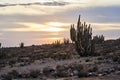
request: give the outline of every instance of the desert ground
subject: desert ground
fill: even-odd
[[[116,39],[118,40],[108,40],[101,44],[96,44],[95,47],[95,51],[96,55],[94,56],[82,57],[79,55],[78,54],[75,49],[74,44],[70,43],[66,44],[62,43],[63,44],[50,44],[38,45],[26,46],[22,48],[18,47],[15,47],[1,48],[0,61],[0,79],[3,80],[120,80],[120,39]],[[74,70],[78,72],[78,74],[75,74]]]

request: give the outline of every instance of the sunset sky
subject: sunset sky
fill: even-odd
[[[98,35],[102,34],[104,35],[106,39],[115,39],[120,37],[120,0],[0,0],[0,42],[1,42],[3,46],[7,46],[7,47],[12,46],[16,46],[20,45],[18,44],[24,41],[25,45],[40,44],[48,43],[53,42],[53,41],[58,39],[69,38],[69,29],[71,24],[76,24],[78,17],[79,13],[81,16],[81,20],[82,22],[85,21],[88,23],[90,23],[92,28],[93,28],[93,35]]]

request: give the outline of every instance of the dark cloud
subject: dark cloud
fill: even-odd
[[[64,6],[70,4],[69,2],[60,2],[55,1],[51,2],[46,2],[42,3],[38,2],[32,3],[26,3],[14,4],[0,4],[0,7],[4,7],[13,6],[19,6],[17,5],[22,6],[26,6],[35,5],[39,5],[52,6]]]
[[[69,4],[68,2],[59,2],[53,1],[55,2],[46,2],[41,5],[52,6],[63,6]]]

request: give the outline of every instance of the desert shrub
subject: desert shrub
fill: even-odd
[[[98,57],[97,60],[104,60],[104,58],[100,57]]]
[[[67,72],[63,71],[59,72],[61,71],[57,72],[57,76],[60,77],[68,77],[69,76]]]
[[[20,48],[23,48],[24,47],[24,43],[22,41],[20,44]]]
[[[30,78],[30,74],[26,73],[22,73],[24,74],[20,74],[19,77],[20,78]]]
[[[113,67],[114,69],[120,71],[120,66],[117,65]]]
[[[104,42],[104,38],[106,38],[102,35],[97,36],[99,35],[97,35],[93,37],[93,39],[95,42],[95,43],[99,44]]]
[[[38,70],[34,70],[36,71],[31,71],[30,73],[30,77],[35,78],[36,78],[40,75],[40,71]]]
[[[49,67],[45,67],[43,70],[43,74],[46,76],[49,76],[52,72],[53,71],[55,70]]]
[[[111,55],[111,59],[115,62],[116,62],[120,63],[120,57],[119,53],[113,53],[115,54]]]
[[[4,80],[11,80],[19,77],[19,73],[15,70],[13,70],[7,74],[5,74],[1,76],[3,79]]]
[[[8,75],[2,74],[4,75],[1,75],[2,80],[12,80],[13,76],[12,75]]]
[[[85,62],[90,62],[90,59],[86,59]]]
[[[93,65],[92,67],[87,70],[90,72],[96,72],[98,69],[97,65]]]
[[[67,39],[64,38],[63,40],[63,44],[69,44],[71,42],[69,41],[71,40]]]
[[[2,52],[0,54],[0,59],[5,59],[7,56],[7,54]]]
[[[9,64],[12,68],[13,66],[16,62],[15,60],[11,60],[10,62],[9,60]]]
[[[78,77],[87,77],[88,76],[88,72],[84,71],[80,71],[78,75]]]
[[[74,65],[73,68],[74,69],[78,70],[79,71],[83,70],[84,69],[83,65],[79,64],[72,64]]]
[[[50,55],[50,57],[56,60],[61,60],[70,59],[72,57],[70,55],[66,53],[66,54],[57,53],[57,54]]]
[[[53,47],[60,47],[61,43],[61,41],[60,40],[56,40],[56,41],[52,43]]]
[[[56,65],[56,70],[58,78],[59,77],[68,77],[69,75],[67,72],[67,70],[64,65],[60,65],[62,66],[59,65],[57,67]]]
[[[112,58],[114,62],[117,62],[119,58],[118,56],[115,56]]]
[[[65,59],[69,59],[70,57],[70,55],[68,54],[61,54],[60,57],[60,59],[65,60]]]

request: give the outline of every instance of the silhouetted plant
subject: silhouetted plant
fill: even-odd
[[[22,41],[20,44],[20,48],[23,48],[24,47],[24,43]]]
[[[93,65],[92,67],[87,70],[90,72],[97,72],[98,70],[98,66],[97,65]]]
[[[0,56],[2,53],[1,42],[0,45]]]
[[[30,73],[30,77],[35,78],[36,78],[40,75],[40,71],[38,70],[34,70],[36,71],[31,71]]]
[[[64,37],[63,42],[63,44],[69,44],[70,43],[69,39],[65,39]]]
[[[94,42],[98,44],[105,42],[104,41],[104,36],[102,35],[97,36],[99,35],[97,35],[93,37]]]
[[[76,41],[76,31],[74,27],[74,23],[72,26],[71,24],[70,33],[70,37],[73,43],[74,42]]]
[[[1,80],[10,80],[14,79],[19,78],[19,74],[16,70],[12,70],[12,71],[6,74],[0,76],[4,79]]]
[[[88,77],[88,72],[86,71],[80,71],[78,75],[79,79],[81,77]]]
[[[1,45],[2,45],[0,42],[0,47],[1,49]]]
[[[93,40],[92,39],[92,28],[91,28],[89,23],[89,27],[86,23],[85,21],[83,25],[80,20],[80,14],[79,17],[77,25],[77,29],[75,31],[74,25],[71,25],[70,34],[71,39],[74,43],[75,42],[76,51],[78,52],[80,56],[89,56],[94,55],[95,45]]]
[[[56,41],[52,43],[53,47],[59,47],[61,45],[61,41],[60,40],[56,40]]]

